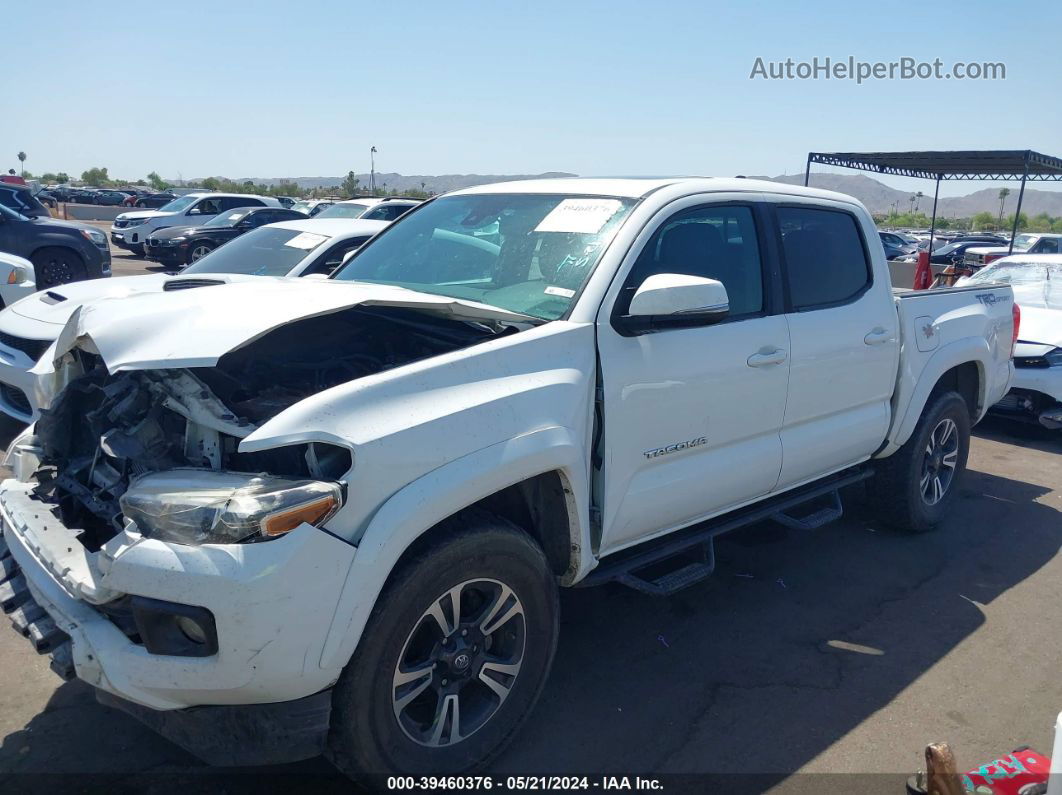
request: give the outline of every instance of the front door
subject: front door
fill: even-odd
[[[785,316],[772,313],[771,268],[766,267],[765,215],[757,202],[698,204],[667,216],[647,240],[612,305],[603,305],[598,330],[603,393],[602,414],[602,536],[600,554],[608,553],[763,496],[775,487],[782,461],[780,431],[787,395],[789,338]],[[728,288],[730,318],[712,326],[668,330],[637,336],[624,336],[611,325],[611,316],[624,314],[636,289],[650,274],[681,273],[718,279]]]

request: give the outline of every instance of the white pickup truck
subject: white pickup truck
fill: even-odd
[[[1007,391],[1016,324],[1009,285],[894,294],[873,221],[861,203],[840,194],[748,179],[531,180],[466,189],[426,202],[369,242],[331,280],[229,284],[84,304],[70,319],[53,348],[54,400],[7,452],[15,476],[0,485],[4,542],[0,605],[59,673],[89,682],[102,700],[126,710],[213,764],[246,764],[302,758],[325,751],[347,774],[450,773],[470,769],[496,754],[531,708],[545,683],[558,637],[557,587],[618,581],[653,594],[667,594],[712,573],[714,536],[765,517],[806,530],[840,515],[839,488],[876,475],[867,490],[886,521],[917,532],[945,520],[966,462],[970,428]]]

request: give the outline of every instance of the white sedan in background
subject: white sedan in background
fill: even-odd
[[[104,299],[117,299],[136,293],[170,291],[252,279],[328,275],[367,240],[387,226],[388,222],[338,219],[307,219],[265,225],[226,243],[174,276],[161,273],[77,282],[29,295],[32,290],[32,265],[28,261],[3,253],[1,262],[20,260],[11,267],[24,269],[30,279],[31,289],[13,295],[10,302],[4,289],[18,284],[0,285],[0,293],[8,307],[0,313],[0,411],[24,423],[36,421],[39,411],[36,376],[30,371],[50,347],[74,312],[84,303]]]
[[[16,255],[0,251],[0,308],[7,307],[37,290],[34,278],[34,265],[28,260]]]
[[[1019,336],[1014,353],[1015,368],[1010,390],[993,408],[995,414],[1034,422],[1053,430],[1062,429],[1062,254],[1023,254],[998,259],[972,276],[959,280],[955,286],[974,286],[991,283],[1008,283],[1014,289],[1014,299],[1021,312]]]

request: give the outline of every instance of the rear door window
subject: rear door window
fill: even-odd
[[[822,308],[845,303],[856,298],[871,284],[872,274],[866,248],[855,216],[845,211],[820,208],[781,206],[776,209],[782,237],[782,246],[786,267],[786,278],[791,308],[798,311]]]

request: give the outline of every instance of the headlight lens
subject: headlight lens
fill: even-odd
[[[161,244],[164,246],[171,246],[178,245],[183,242],[187,240],[187,238],[183,236],[179,236],[174,238],[164,239],[161,240]]]
[[[18,284],[26,280],[28,277],[27,271],[21,266],[13,266],[7,279],[7,284]]]
[[[261,475],[179,469],[148,474],[133,482],[120,500],[123,513],[146,537],[188,545],[266,540],[283,535],[304,523],[318,526],[334,515],[342,503],[342,490],[338,484],[311,480],[297,480]]]
[[[1055,367],[1062,367],[1062,348],[1056,348],[1046,354],[1044,358],[1048,362],[1048,366]]]
[[[80,230],[83,236],[95,245],[100,246],[107,246],[107,239],[104,234],[97,230]]]

